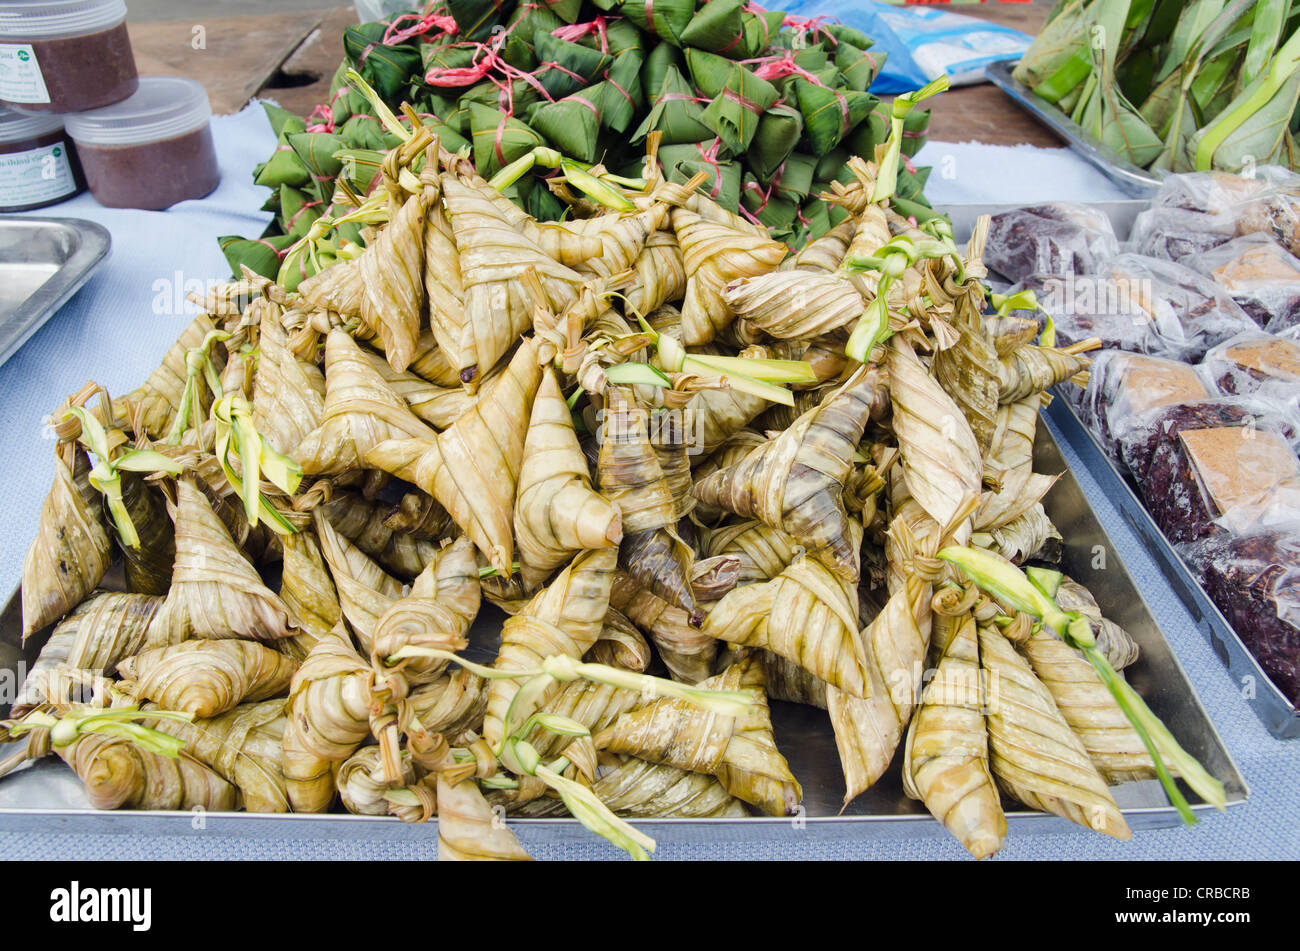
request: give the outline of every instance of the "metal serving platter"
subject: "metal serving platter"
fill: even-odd
[[[1161,175],[1138,167],[1095,139],[1057,107],[1038,96],[1031,89],[1011,76],[1017,62],[1002,61],[986,66],[985,74],[989,81],[1000,88],[1019,105],[1066,142],[1077,153],[1114,182],[1128,194],[1139,197],[1153,194],[1162,184]]]
[[[97,223],[80,219],[15,216],[0,216],[0,365],[10,358],[86,281],[108,254],[111,242],[109,232]]]
[[[1093,591],[1104,612],[1131,633],[1141,647],[1141,659],[1125,671],[1130,681],[1173,732],[1181,744],[1225,783],[1229,807],[1242,804],[1248,796],[1246,784],[1172,651],[1075,480],[1047,426],[1039,426],[1036,447],[1037,470],[1062,475],[1044,501],[1046,510],[1067,540],[1062,568]],[[841,812],[844,785],[829,720],[822,710],[774,701],[773,718],[777,742],[804,789],[803,813],[790,819],[770,818],[644,821],[636,824],[664,843],[788,841],[793,834],[812,840],[885,838],[947,835],[921,804],[904,796],[897,761],[880,781]],[[21,768],[0,781],[0,830],[68,831],[81,833],[188,834],[197,819],[188,812],[98,812],[90,808],[75,775],[55,758]],[[204,834],[270,837],[326,836],[343,838],[404,839],[433,836],[432,824],[413,826],[391,819],[345,815],[273,816],[233,813],[204,815]],[[1132,829],[1176,826],[1180,821],[1156,780],[1123,784],[1111,789]],[[21,660],[30,666],[47,634],[38,634],[25,648],[20,645],[21,609],[18,591],[0,613],[0,670],[14,671]],[[583,842],[590,835],[572,819],[525,819],[513,824],[523,842]],[[1068,821],[1006,802],[1010,835],[1077,830]],[[471,655],[490,655],[502,616],[493,609],[482,614],[471,634]],[[1109,551],[1104,569],[1093,568],[1098,545]],[[1213,811],[1208,806],[1196,804],[1197,812]],[[0,758],[10,751],[0,746]]]

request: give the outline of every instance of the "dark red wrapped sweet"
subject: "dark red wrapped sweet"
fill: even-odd
[[[1194,367],[1180,362],[1117,350],[1103,350],[1089,355],[1092,359],[1088,383],[1076,402],[1081,420],[1095,435],[1103,448],[1114,461],[1122,461],[1116,443],[1116,430],[1131,429],[1134,423],[1152,411],[1165,406],[1210,398],[1212,394]],[[1065,389],[1077,391],[1077,386]]]
[[[1202,364],[1208,377],[1220,391],[1226,394],[1252,394],[1268,383],[1300,389],[1300,343],[1288,337],[1258,332],[1239,335],[1207,352]]]
[[[1058,341],[1064,346],[1097,336],[1105,349],[1117,349],[1187,362],[1198,362],[1207,350],[1242,332],[1259,328],[1215,281],[1173,262],[1127,253],[1116,256],[1097,275],[1032,276],[1016,289],[1033,289],[1041,306],[1054,320]]]
[[[1188,255],[1179,262],[1213,279],[1261,327],[1273,332],[1282,330],[1300,323],[1300,261],[1269,236],[1261,232],[1236,238],[1202,254]]]
[[[1233,536],[1225,533],[1183,549],[1183,556],[1198,575],[1205,590],[1268,675],[1292,702],[1300,704],[1300,537],[1288,530]]]
[[[1238,399],[1216,399],[1168,406],[1115,433],[1122,459],[1135,478],[1149,512],[1172,543],[1190,542],[1226,529],[1239,533],[1261,526],[1300,521],[1300,463],[1295,454],[1296,422],[1255,402]]]
[[[1014,283],[1035,274],[1094,274],[1119,251],[1118,242],[1106,214],[1081,204],[1058,202],[1015,209],[993,216],[984,258],[985,265]]]

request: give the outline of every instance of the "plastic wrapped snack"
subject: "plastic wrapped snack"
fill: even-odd
[[[1262,233],[1242,235],[1203,253],[1186,255],[1180,262],[1213,279],[1260,326],[1272,331],[1284,329],[1300,323],[1300,261],[1270,237]]]
[[[1180,362],[1117,350],[1105,350],[1093,355],[1087,386],[1080,391],[1078,387],[1064,387],[1083,394],[1076,404],[1083,422],[1090,429],[1113,460],[1121,461],[1114,433],[1117,428],[1122,431],[1153,410],[1174,404],[1205,399],[1213,395],[1195,368]]]
[[[1289,414],[1275,411],[1256,401],[1239,398],[1222,398],[1167,406],[1123,428],[1117,424],[1115,434],[1123,460],[1137,482],[1149,511],[1166,536],[1174,543],[1189,542],[1226,530],[1238,534],[1264,526],[1276,526],[1300,519],[1300,463],[1295,453],[1296,424]]]
[[[1217,172],[1170,175],[1152,203],[1152,207],[1137,217],[1130,238],[1132,249],[1140,253],[1175,261],[1188,255],[1205,252],[1239,236],[1262,232],[1268,234],[1293,253],[1300,253],[1300,177],[1279,167],[1260,168],[1254,177]]]
[[[1300,704],[1300,537],[1291,530],[1260,532],[1242,536],[1222,534],[1182,549],[1183,556],[1199,577],[1204,588],[1271,679],[1295,703]]]
[[[986,265],[1012,282],[1023,280],[1033,274],[1092,274],[1097,272],[1107,260],[1119,253],[1118,241],[1106,214],[1081,204],[1060,202],[1015,209],[992,217],[984,261]]]
[[[1300,389],[1300,344],[1294,339],[1261,332],[1247,333],[1233,338],[1208,351],[1202,364],[1207,378],[1224,394],[1254,394],[1265,384],[1272,384],[1269,389],[1270,393],[1282,394],[1284,390]]]
[[[1256,325],[1214,281],[1178,263],[1127,253],[1116,256],[1097,276],[1036,276],[1022,282],[1021,288],[1034,288],[1041,306],[1053,317],[1059,344],[1070,344],[1094,337],[1100,338],[1101,346],[1196,363],[1210,348]]]

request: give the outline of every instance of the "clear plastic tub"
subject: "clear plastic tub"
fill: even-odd
[[[28,115],[0,107],[0,213],[24,211],[43,207],[63,201],[82,191],[85,185],[75,149],[60,117],[49,115]]]
[[[183,200],[201,198],[217,187],[220,178],[210,126],[211,111],[204,87],[196,81],[174,77],[142,77],[137,92],[127,100],[101,109],[65,117],[66,129],[75,142],[90,191],[104,206],[160,210]]]
[[[137,90],[138,76],[125,21],[126,6],[123,0],[8,0],[0,4],[0,102],[26,110],[63,113],[99,108],[126,99]]]

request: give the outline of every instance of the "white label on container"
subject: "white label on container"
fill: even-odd
[[[0,99],[13,103],[50,103],[50,98],[33,47],[29,44],[0,43]]]
[[[0,207],[19,208],[59,199],[71,195],[76,189],[65,142],[14,153],[0,154]]]

